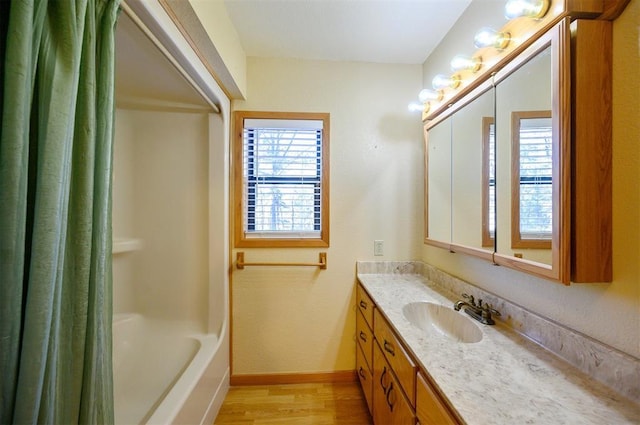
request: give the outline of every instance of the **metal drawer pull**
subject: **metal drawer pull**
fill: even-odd
[[[361,377],[366,380],[366,376],[362,367],[360,367],[358,372],[360,376]]]
[[[384,378],[387,372],[386,366],[385,366],[381,375],[380,380],[381,387],[383,388],[383,391],[386,395],[387,391],[387,388],[384,383]]]
[[[361,331],[359,336],[362,341],[367,342],[366,334],[363,334],[365,333]]]
[[[365,301],[361,300],[359,304],[361,308],[366,309],[367,309],[368,304]]]
[[[385,339],[383,345],[383,347],[385,350],[386,351],[393,356],[395,356],[395,350],[394,346]]]
[[[393,408],[395,403],[395,396],[393,401],[390,400],[392,392],[393,390],[394,392],[393,382],[390,383],[389,389],[386,396],[386,400],[390,410],[390,412],[393,412]]]

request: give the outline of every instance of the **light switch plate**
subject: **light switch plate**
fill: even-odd
[[[384,254],[384,241],[382,240],[374,240],[374,256],[383,256]]]

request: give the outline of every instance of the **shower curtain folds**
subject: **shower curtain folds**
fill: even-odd
[[[111,351],[112,290],[111,263],[111,189],[114,94],[114,33],[119,0],[14,0],[0,4],[1,55],[0,126],[0,377],[0,423],[113,423],[113,401]]]

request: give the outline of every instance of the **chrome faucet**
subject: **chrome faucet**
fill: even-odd
[[[473,296],[474,295],[469,295],[463,292],[462,297],[468,299],[469,301],[470,302],[460,300],[455,303],[454,306],[454,310],[458,311],[464,306],[466,306],[474,310],[478,308],[479,307],[475,304],[475,300]]]
[[[469,300],[469,301],[458,300],[454,305],[454,310],[458,311],[464,306],[464,312],[484,324],[491,325],[496,324],[492,317],[492,313],[494,315],[501,316],[500,312],[492,308],[490,304],[483,304],[482,299],[479,299],[477,305],[473,296],[463,293],[462,297]]]

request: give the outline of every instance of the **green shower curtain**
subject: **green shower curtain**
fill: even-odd
[[[114,92],[114,36],[119,0],[0,0],[0,82],[0,336],[0,423],[40,423],[61,424],[84,423],[113,423],[113,391],[111,354],[112,286],[111,263],[111,189]]]

